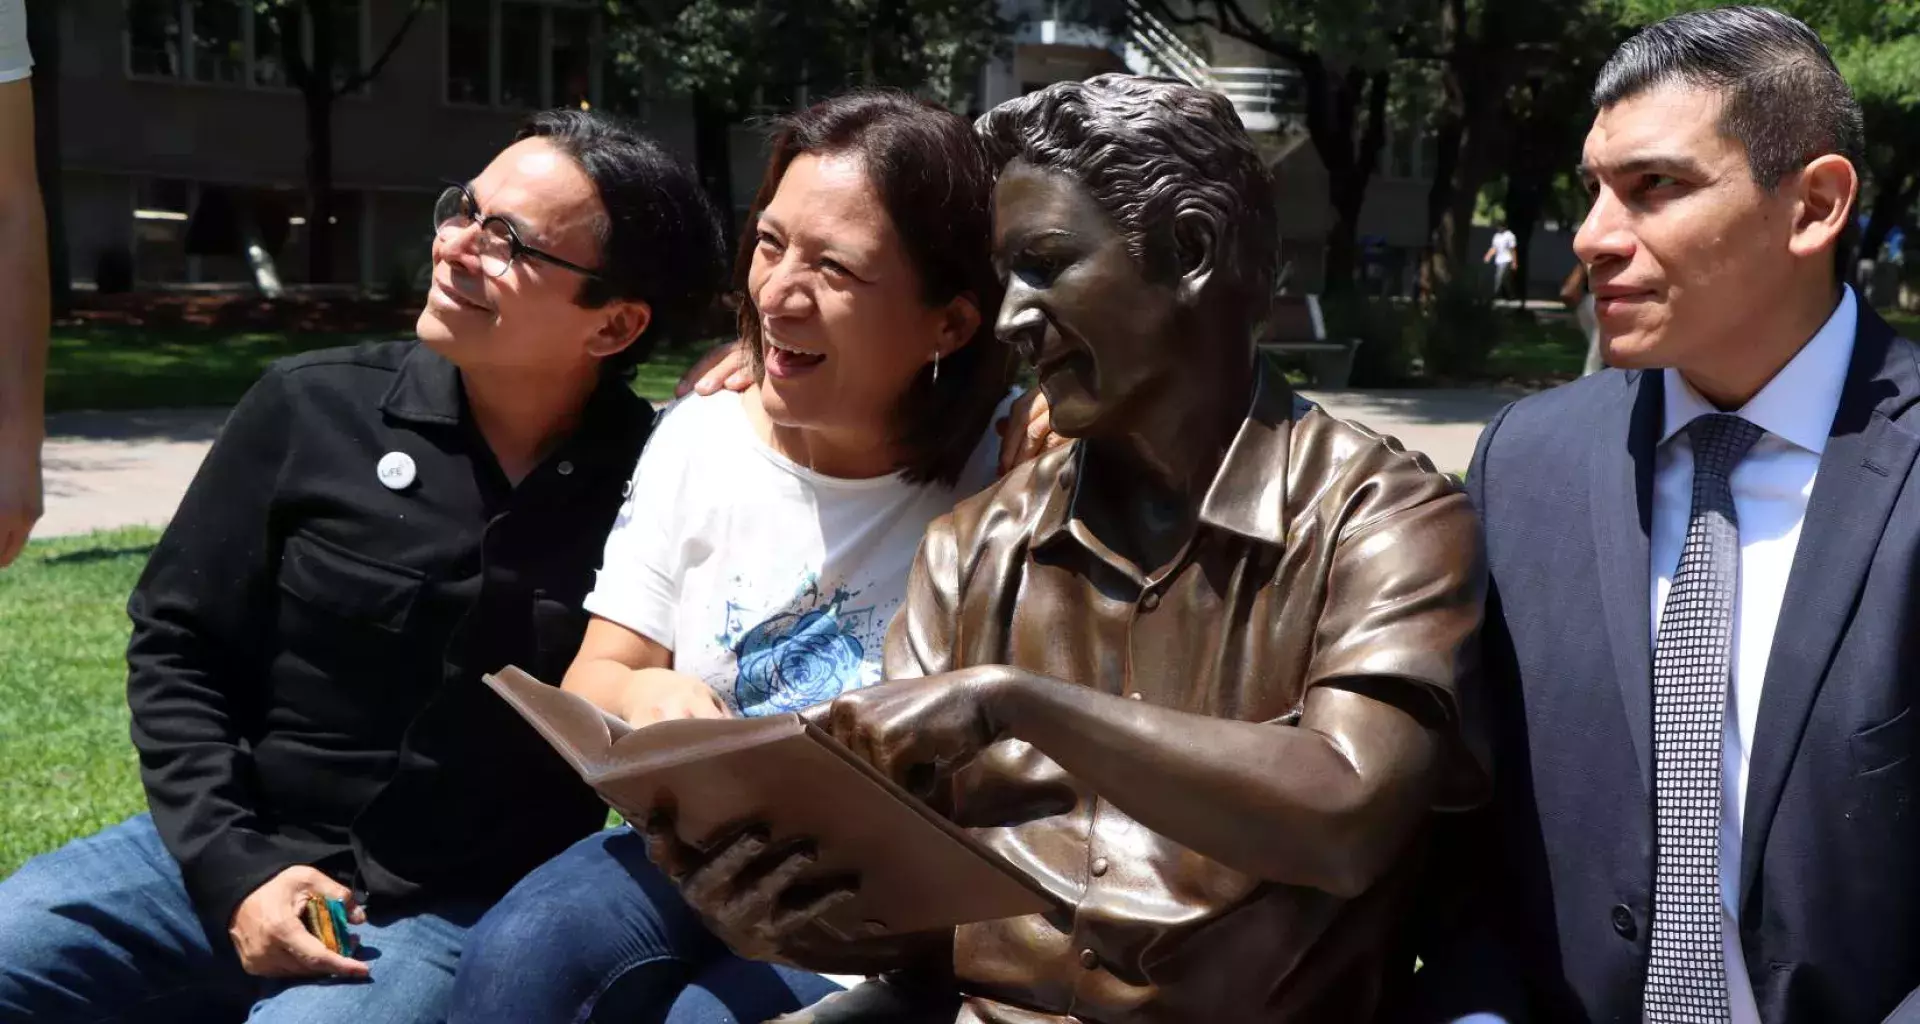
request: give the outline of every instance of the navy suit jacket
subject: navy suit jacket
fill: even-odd
[[[1446,924],[1426,935],[1423,1017],[1436,1020],[1479,1009],[1520,1021],[1640,1023],[1655,869],[1649,529],[1655,448],[1663,413],[1662,374],[1612,370],[1521,401],[1501,412],[1481,437],[1467,485],[1485,524],[1491,581],[1481,713],[1495,752],[1495,798],[1485,811],[1447,823],[1433,883],[1458,896]],[[1920,716],[1920,479],[1920,350],[1863,305],[1850,369],[1813,490],[1775,633],[1754,737],[1740,871],[1740,928],[1748,970],[1763,1021],[1845,1024],[1885,1020],[1920,983],[1920,763],[1913,755]]]

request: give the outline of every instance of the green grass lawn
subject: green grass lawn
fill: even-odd
[[[1584,366],[1587,348],[1587,338],[1571,318],[1542,318],[1533,319],[1515,318],[1506,325],[1500,340],[1488,354],[1486,376],[1494,381],[1544,385],[1578,377]]]
[[[47,408],[51,412],[79,409],[132,409],[232,405],[274,360],[316,349],[400,336],[395,334],[350,334],[307,332],[233,331],[202,328],[87,324],[57,327],[51,337],[47,385]],[[711,343],[662,349],[638,369],[634,390],[650,400],[666,400],[683,372]]]
[[[126,599],[158,535],[154,529],[135,528],[32,543],[11,568],[0,571],[0,878],[10,873],[30,857],[122,819],[145,807],[128,734],[124,653],[130,626],[124,610]]]

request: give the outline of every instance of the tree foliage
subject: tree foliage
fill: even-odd
[[[1324,289],[1337,294],[1354,286],[1359,218],[1390,127],[1391,85],[1399,53],[1416,30],[1425,0],[1376,0],[1367,4],[1343,0],[1142,0],[1144,8],[1163,21],[1188,30],[1203,27],[1284,60],[1301,75],[1306,131],[1327,173],[1328,199],[1336,218],[1327,235],[1323,273]]]
[[[972,73],[1005,44],[1010,27],[991,0],[666,0],[607,0],[608,37],[617,62],[628,69],[651,69],[659,85],[672,94],[710,93],[728,112],[743,113],[801,95],[823,96],[852,87],[894,87],[920,92],[949,106],[965,107]]]

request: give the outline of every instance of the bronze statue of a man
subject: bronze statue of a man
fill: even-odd
[[[1422,457],[1299,399],[1255,351],[1271,303],[1278,241],[1268,173],[1225,98],[1174,82],[1112,75],[1053,86],[995,108],[979,126],[1002,171],[995,202],[995,248],[1008,284],[998,332],[1032,361],[1058,432],[1072,438],[931,526],[886,650],[890,683],[840,697],[824,722],[843,743],[929,800],[1045,887],[1060,905],[1051,913],[972,925],[918,942],[833,947],[800,927],[831,895],[808,904],[778,890],[806,861],[745,839],[708,859],[656,831],[656,857],[681,879],[688,898],[739,951],[839,972],[893,973],[794,1019],[1099,1023],[1368,1020],[1393,978],[1411,972],[1390,941],[1417,865],[1413,843],[1432,809],[1473,804],[1485,781],[1462,736],[1461,689],[1471,684],[1485,578],[1476,519],[1463,493]]]

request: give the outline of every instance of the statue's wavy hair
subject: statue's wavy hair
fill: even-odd
[[[1107,73],[1084,81],[1061,82],[1003,103],[981,117],[976,126],[997,171],[1016,161],[1068,175],[1080,182],[1125,234],[1130,252],[1147,273],[1164,280],[1179,276],[1192,239],[1177,236],[1176,220],[1185,211],[1201,213],[1211,223],[1216,244],[1214,273],[1232,282],[1256,319],[1265,320],[1277,276],[1279,235],[1270,174],[1233,107],[1224,95],[1168,79]]]

